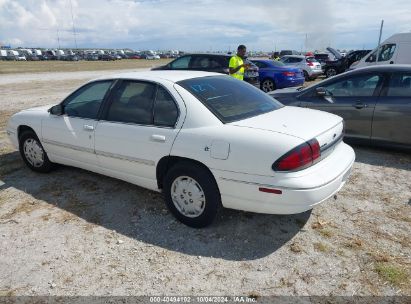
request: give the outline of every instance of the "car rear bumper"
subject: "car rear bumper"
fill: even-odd
[[[212,171],[215,176],[220,190],[223,206],[227,208],[235,209],[259,213],[278,214],[293,214],[303,212],[311,209],[316,205],[326,200],[331,197],[343,187],[351,171],[355,157],[355,154],[352,148],[344,143],[340,143],[329,157],[309,168],[295,173],[282,173],[284,178],[278,177],[256,176],[244,174],[238,174],[215,170]],[[277,194],[261,192],[259,188],[264,188],[280,190],[282,194]]]
[[[303,85],[305,80],[303,76],[302,78],[284,79],[280,81],[278,81],[277,85],[277,89],[292,87],[295,87]]]

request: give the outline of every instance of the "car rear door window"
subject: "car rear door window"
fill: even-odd
[[[329,85],[324,86],[328,92],[332,94],[333,97],[367,97],[373,96],[375,90],[382,79],[382,75],[370,74],[360,75],[352,77],[339,80]]]
[[[106,120],[116,122],[131,123],[147,125],[148,124],[153,125],[153,106],[156,89],[156,85],[152,83],[133,81],[123,81],[113,94],[111,99],[111,103],[108,110]]]
[[[193,69],[205,70],[210,68],[210,59],[206,56],[193,56],[191,61],[190,64],[190,68]]]
[[[184,56],[177,59],[170,63],[171,70],[172,69],[187,69],[189,68],[189,64],[190,62],[191,56]]]
[[[395,73],[391,76],[387,93],[387,96],[394,97],[411,97],[411,73]]]
[[[64,100],[63,105],[65,114],[72,117],[75,117],[91,119],[97,119],[98,113],[102,102],[110,87],[112,83],[112,80],[108,80],[106,81],[100,81],[91,83],[84,86],[72,94]]]
[[[161,87],[158,87],[154,107],[154,125],[160,126],[173,127],[177,121],[178,115],[178,109],[176,105],[174,100],[168,91]]]

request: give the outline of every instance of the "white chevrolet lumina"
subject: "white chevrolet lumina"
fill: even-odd
[[[225,75],[213,73],[186,71],[152,71],[121,74],[90,81],[69,95],[58,105],[34,108],[22,111],[12,116],[7,127],[7,133],[29,168],[39,172],[49,172],[56,163],[78,167],[126,181],[156,191],[164,192],[167,206],[177,219],[191,227],[204,227],[212,222],[220,206],[261,213],[290,214],[306,211],[335,194],[344,184],[350,172],[355,156],[353,149],[342,141],[344,130],[343,120],[338,116],[320,111],[284,106],[268,95],[248,84]]]

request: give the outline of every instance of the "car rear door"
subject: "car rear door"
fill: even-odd
[[[103,117],[98,123],[95,136],[95,149],[100,165],[108,175],[128,181],[153,190],[157,189],[156,172],[156,165],[161,158],[170,154],[171,149],[180,127],[176,123],[182,112],[176,101],[179,97],[172,87],[167,89],[155,83],[143,81],[123,80],[114,88],[104,111]]]
[[[42,121],[42,142],[50,158],[61,163],[75,165],[84,168],[83,164],[92,165],[97,164],[97,160],[94,150],[94,134],[101,105],[108,94],[113,81],[107,80],[105,81],[99,81],[87,84],[76,91],[65,99],[62,104],[64,113],[63,115],[56,115],[50,114],[48,118]]]
[[[300,98],[301,102],[301,106],[331,112],[344,118],[346,125],[346,135],[353,138],[367,139],[371,139],[371,130],[373,113],[379,96],[383,79],[383,75],[379,73],[366,73],[364,74],[357,74],[341,78],[328,82],[322,87],[327,91],[327,96],[319,96],[314,88],[310,91]]]
[[[383,90],[383,92],[376,105],[372,125],[372,140],[389,142],[397,144],[402,144],[411,145],[411,72],[395,72],[390,74],[389,78],[386,82],[387,86]]]

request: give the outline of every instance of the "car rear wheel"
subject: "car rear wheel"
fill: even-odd
[[[53,164],[49,159],[44,149],[35,133],[32,131],[24,131],[19,138],[19,147],[20,153],[24,161],[29,168],[34,171],[44,173],[51,171]]]
[[[268,92],[273,91],[276,89],[274,81],[270,79],[266,79],[262,82],[261,87],[261,88],[264,92]]]
[[[303,72],[304,74],[305,81],[309,81],[310,79],[308,72],[304,70]]]
[[[335,76],[337,73],[336,69],[334,68],[328,68],[325,73],[327,78]]]
[[[219,190],[214,178],[207,169],[195,163],[187,162],[183,162],[177,164],[170,169],[167,173],[164,180],[164,191],[166,204],[168,208],[179,221],[191,227],[200,228],[210,225],[216,217],[217,212],[221,205],[221,198]]]

